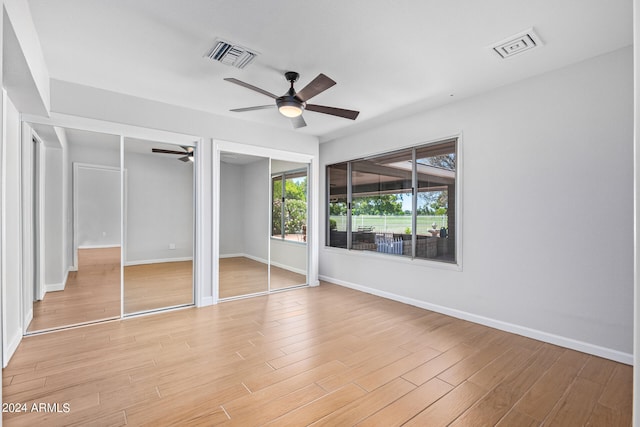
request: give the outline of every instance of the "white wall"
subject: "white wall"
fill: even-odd
[[[20,123],[19,112],[5,93],[3,97],[3,136],[2,171],[2,204],[3,208],[2,217],[2,251],[1,269],[2,273],[2,314],[3,366],[5,366],[15,351],[22,337],[21,298],[21,208],[20,177],[21,173],[20,162]]]
[[[237,256],[246,256],[264,263],[268,263],[269,225],[269,158],[263,158],[245,165],[240,165],[225,163],[221,163],[220,170],[220,228],[219,247],[220,257]]]
[[[244,186],[242,193],[243,197],[243,222],[242,226],[244,230],[244,253],[256,259],[268,262],[268,249],[270,232],[269,215],[270,197],[269,188],[270,184],[269,167],[269,158],[264,158],[243,166]]]
[[[79,248],[94,248],[114,246],[120,246],[121,234],[121,178],[119,168],[106,168],[88,164],[76,164],[74,166],[76,193],[77,230],[78,234],[77,243]]]
[[[238,190],[244,188],[244,169],[242,166],[226,163],[220,163],[220,222],[219,249],[221,257],[230,256],[235,256],[244,254],[244,225],[243,215],[245,214],[243,203],[244,201],[243,192]]]
[[[119,136],[113,136],[113,144],[96,146],[88,144],[69,143],[70,161],[73,162],[99,165],[118,168],[120,167],[120,153]]]
[[[285,240],[272,238],[270,241],[271,246],[270,248],[271,264],[275,266],[301,274],[306,275],[307,271],[306,267],[307,261],[307,245],[305,244],[293,242]]]
[[[64,214],[63,185],[63,149],[42,146],[44,165],[44,194],[43,198],[44,204],[44,253],[45,259],[43,277],[46,291],[63,289],[66,281],[66,269],[64,263],[65,259],[64,232],[64,224],[66,219]]]
[[[271,174],[275,173],[289,171],[293,170],[304,169],[307,165],[303,163],[293,162],[280,160],[276,159],[272,159],[271,168]]]
[[[632,50],[628,48],[490,92],[384,125],[370,131],[321,144],[321,194],[325,194],[323,166],[462,133],[462,216],[463,262],[462,271],[440,268],[429,263],[323,247],[320,252],[320,275],[326,279],[509,330],[630,363],[632,358],[633,306],[633,188],[632,149],[633,109]],[[320,231],[324,237],[324,219]]]
[[[127,173],[126,196],[126,264],[134,264],[172,260],[191,259],[193,255],[193,162],[180,162],[174,157],[167,158],[149,154],[125,152],[125,166]],[[169,244],[174,244],[176,249],[169,249]]]

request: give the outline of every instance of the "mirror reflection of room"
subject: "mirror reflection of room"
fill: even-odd
[[[29,333],[112,318],[120,317],[120,223],[120,136],[35,124],[32,129],[36,135],[30,155],[33,159],[33,177],[34,261],[33,318],[27,330]]]
[[[220,152],[220,194],[219,255],[219,298],[223,299],[262,293],[269,291],[268,279],[269,223],[268,207],[269,203],[269,159],[261,157],[229,152]]]
[[[307,219],[308,205],[307,201],[308,187],[307,164],[272,159],[271,164],[272,201],[270,252],[270,288],[274,290],[307,284]]]
[[[125,194],[125,237],[123,285],[124,313],[129,314],[193,304],[194,200],[194,163],[196,151],[191,147],[129,138],[125,138],[124,151],[124,166],[126,171]]]

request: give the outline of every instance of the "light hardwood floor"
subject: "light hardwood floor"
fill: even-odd
[[[65,287],[64,291],[48,292],[43,300],[34,302],[33,306],[34,312],[32,321],[28,328],[28,332],[44,330],[116,317],[120,317],[120,247],[115,248],[83,249],[78,250],[78,271],[70,272]]]
[[[319,285],[247,299],[100,324],[25,338],[3,374],[3,402],[25,403],[29,409],[32,403],[69,403],[69,413],[4,413],[7,426],[62,425],[201,425],[348,426],[352,425],[483,426],[631,426],[632,367],[329,284]]]
[[[102,248],[100,249],[79,249],[78,254],[78,272],[70,272],[64,291],[48,292],[43,300],[34,303],[34,317],[28,329],[28,333],[107,319],[120,317],[121,308],[120,271],[120,248]],[[124,275],[125,281],[124,292],[125,302],[124,306],[125,314],[171,306],[193,303],[192,261],[183,261],[129,266],[125,267]]]

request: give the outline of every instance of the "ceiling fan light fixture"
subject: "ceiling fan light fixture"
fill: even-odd
[[[304,108],[304,104],[294,99],[290,98],[278,98],[276,102],[279,112],[286,117],[291,118],[299,117],[302,113]]]
[[[302,113],[302,109],[297,106],[293,105],[284,105],[279,107],[279,112],[283,115],[287,117],[292,118],[300,116]]]

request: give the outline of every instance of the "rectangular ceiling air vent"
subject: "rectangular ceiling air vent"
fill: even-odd
[[[491,46],[491,49],[501,58],[505,59],[530,50],[543,44],[539,36],[535,32],[533,28],[527,30],[512,36]]]
[[[241,46],[233,44],[223,40],[217,39],[212,49],[209,50],[206,54],[207,57],[215,61],[238,68],[243,69],[253,61],[257,55],[257,53]]]

